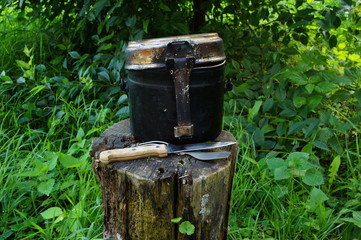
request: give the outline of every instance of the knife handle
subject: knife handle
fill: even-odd
[[[107,164],[114,161],[122,161],[131,160],[150,157],[165,157],[168,155],[168,151],[166,145],[162,144],[153,144],[155,145],[144,146],[140,146],[128,148],[118,149],[114,149],[110,150],[102,151],[99,156],[99,161],[105,164]]]

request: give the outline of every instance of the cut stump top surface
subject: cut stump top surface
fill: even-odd
[[[187,155],[181,155],[171,154],[166,157],[161,158],[157,157],[152,157],[134,160],[114,162],[101,167],[105,167],[127,172],[129,174],[142,178],[155,181],[171,177],[176,173],[186,181],[189,179],[196,181],[201,179],[208,175],[214,174],[230,164],[230,159],[234,159],[237,152],[237,144],[212,150],[213,151],[230,151],[231,155],[228,159],[224,159],[209,161],[201,161]],[[129,118],[113,125],[102,133],[100,137],[93,140],[91,155],[92,155],[93,159],[97,157],[101,151],[117,148],[121,148],[128,147],[132,144],[137,143],[136,139],[131,135],[130,124]],[[218,137],[213,141],[232,141],[236,142],[236,140],[230,132],[222,131]],[[93,162],[94,171],[103,163]]]

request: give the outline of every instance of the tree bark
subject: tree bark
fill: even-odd
[[[237,151],[237,144],[220,149],[231,152],[229,159],[209,161],[200,161],[186,155],[179,156],[172,154],[165,158],[151,158],[111,163],[106,165],[93,161],[93,169],[101,186],[102,191],[104,215],[104,238],[113,238],[119,240],[175,240],[186,239],[209,240],[227,240],[228,220],[232,183],[235,167]],[[93,141],[92,155],[95,159],[101,150],[126,147],[135,142],[130,132],[129,120],[125,120],[107,129],[101,136]],[[183,221],[190,221],[195,227],[195,233],[189,236],[181,234],[178,229],[179,225],[171,222],[172,218],[182,217]],[[230,133],[223,131],[215,141],[237,141]]]

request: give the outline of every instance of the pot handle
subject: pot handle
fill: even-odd
[[[194,65],[195,61],[194,52],[193,48],[189,42],[185,41],[175,41],[177,42],[172,42],[167,45],[166,53],[165,58],[167,68],[169,71],[173,79],[175,90],[176,103],[177,117],[177,126],[174,127],[174,137],[181,138],[192,137],[194,133],[193,126],[191,120],[190,103],[189,90],[189,86],[190,74]]]

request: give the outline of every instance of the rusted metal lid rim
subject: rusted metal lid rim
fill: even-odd
[[[223,42],[217,33],[206,33],[204,34],[198,34],[158,38],[129,42],[126,52],[126,64],[125,68],[129,70],[139,70],[155,68],[165,68],[166,66],[165,58],[166,58],[165,54],[168,44],[172,42],[185,41],[189,42],[192,46],[194,50],[195,60],[195,66],[200,65],[204,66],[207,65],[218,64],[226,59],[223,49]]]

